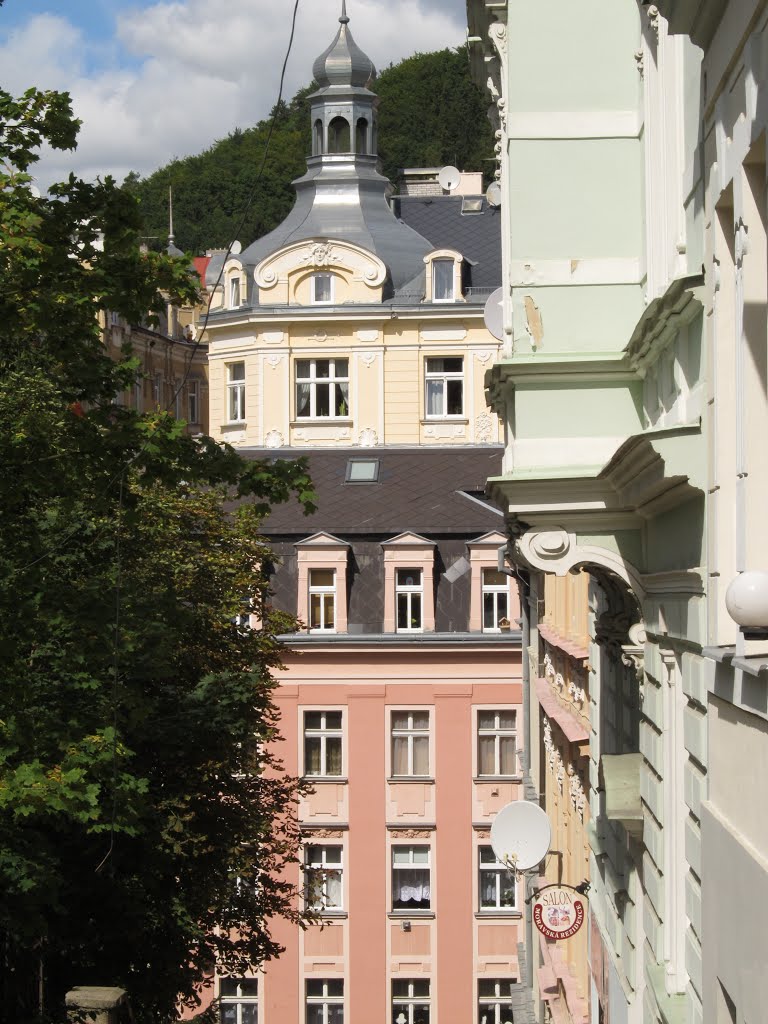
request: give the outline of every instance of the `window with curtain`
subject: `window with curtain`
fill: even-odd
[[[221,978],[220,983],[220,1015],[222,1024],[258,1024],[258,979],[252,978]]]
[[[309,625],[311,631],[322,632],[335,632],[335,571],[331,569],[310,569],[309,574]]]
[[[296,394],[296,418],[344,418],[349,416],[349,359],[303,359],[296,361],[295,368]]]
[[[228,410],[228,419],[231,423],[245,421],[245,363],[241,361],[229,364],[227,368]]]
[[[421,569],[406,569],[396,569],[396,578],[395,583],[396,595],[397,632],[421,632],[423,628],[423,573]]]
[[[429,910],[431,906],[430,867],[430,846],[392,846],[392,910]]]
[[[337,979],[321,980],[306,980],[306,1024],[343,1024],[344,1016],[344,984],[343,979]]]
[[[343,905],[342,847],[338,845],[310,845],[305,848],[305,902],[308,908],[319,912],[341,910]]]
[[[426,359],[425,380],[426,393],[425,408],[427,418],[443,418],[463,415],[463,357],[431,357]]]
[[[478,775],[483,776],[512,776],[516,774],[516,716],[513,710],[478,710],[477,715],[478,745]]]
[[[428,776],[430,771],[429,756],[429,710],[421,711],[395,711],[391,712],[392,776]]]
[[[434,259],[432,263],[432,272],[433,302],[451,302],[455,300],[454,274],[455,263],[453,259]]]
[[[478,846],[479,906],[480,911],[508,911],[516,909],[516,884],[514,873],[510,872],[502,863],[497,860],[491,845]]]
[[[342,711],[304,711],[304,775],[309,776],[322,776],[338,777],[342,775]]]
[[[509,613],[509,579],[506,574],[492,568],[483,568],[482,573],[483,632],[500,632],[500,623],[502,619],[508,619]]]
[[[392,1024],[430,1024],[430,981],[426,979],[392,979]]]

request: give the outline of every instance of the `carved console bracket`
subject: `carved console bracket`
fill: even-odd
[[[645,591],[639,572],[633,565],[616,553],[602,547],[578,544],[576,535],[563,529],[547,529],[533,528],[523,533],[513,541],[513,560],[533,569],[563,577],[584,567],[599,578],[607,573],[622,581],[640,606],[645,598]]]

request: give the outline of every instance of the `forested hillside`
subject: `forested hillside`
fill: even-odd
[[[494,139],[486,115],[487,101],[470,79],[465,49],[419,54],[383,70],[374,87],[380,98],[379,148],[384,174],[394,181],[399,167],[456,165],[465,170],[490,170]],[[231,242],[262,162],[269,124],[268,119],[247,130],[237,130],[199,155],[174,161],[143,179],[132,173],[125,182],[141,201],[146,235],[153,248],[164,244],[168,231],[168,186],[173,185],[175,243],[193,254]],[[280,106],[265,169],[239,237],[245,245],[275,227],[289,212],[295,196],[290,182],[303,173],[311,146],[308,97],[315,87],[311,84]]]

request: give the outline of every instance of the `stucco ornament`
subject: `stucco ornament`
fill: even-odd
[[[360,430],[358,437],[358,443],[360,447],[375,447],[378,443],[378,437],[377,432],[371,427]]]
[[[644,79],[645,68],[644,61],[644,51],[640,49],[634,52],[634,59],[636,64],[636,68],[639,74],[641,79]]]
[[[475,426],[475,440],[480,443],[488,443],[492,441],[492,423],[491,416],[487,413],[483,412],[476,417]]]
[[[555,678],[556,670],[550,654],[546,653],[543,661],[545,678],[549,679]]]
[[[638,570],[628,561],[609,549],[592,545],[579,545],[575,534],[560,528],[532,528],[519,535],[514,542],[514,560],[534,569],[562,577],[581,568],[603,570],[622,581],[633,594],[639,604],[645,599],[645,590]]]
[[[399,829],[395,830],[397,836],[402,838],[413,839],[428,839],[431,835],[431,830],[427,829],[405,828],[407,829]]]
[[[308,830],[308,835],[313,838],[332,839],[341,839],[344,835],[344,831],[340,829],[326,828]]]
[[[339,256],[334,250],[332,244],[328,242],[321,242],[313,245],[308,253],[301,257],[300,262],[319,268],[326,267],[339,262]]]
[[[586,802],[586,797],[580,777],[574,768],[570,763],[567,770],[569,782],[569,789],[572,806],[582,818]]]
[[[660,13],[658,8],[654,3],[648,6],[647,11],[648,21],[651,29],[658,39],[660,31]]]
[[[284,438],[282,433],[276,429],[271,429],[266,435],[264,440],[266,448],[279,448],[284,446]]]
[[[560,793],[562,794],[564,790],[564,784],[566,772],[564,763],[560,754],[559,751],[555,751],[555,773],[558,786]]]
[[[629,643],[621,644],[621,661],[627,667],[633,669],[641,686],[644,682],[644,664],[645,644],[647,636],[644,622],[642,621],[631,626],[628,631]]]
[[[574,683],[569,683],[568,692],[574,704],[579,706],[579,710],[582,708],[586,698],[586,694],[583,688],[579,687]]]

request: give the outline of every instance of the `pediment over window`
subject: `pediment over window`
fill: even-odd
[[[407,531],[389,540],[382,543],[382,547],[386,548],[391,547],[418,547],[420,546],[434,548],[435,543],[413,532]]]
[[[320,531],[296,543],[295,547],[305,548],[310,547],[340,547],[347,548],[350,546],[347,542],[332,535],[326,532]]]
[[[481,546],[486,547],[498,547],[507,543],[507,539],[506,535],[498,531],[490,531],[468,542],[468,547],[472,548]]]
[[[377,256],[362,247],[349,242],[330,239],[312,239],[298,242],[283,248],[267,257],[255,268],[254,276],[261,293],[262,304],[295,302],[304,305],[309,305],[316,301],[311,284],[313,277],[319,274],[334,276],[333,304],[352,302],[375,302],[381,300],[381,288],[387,276],[387,267]]]

